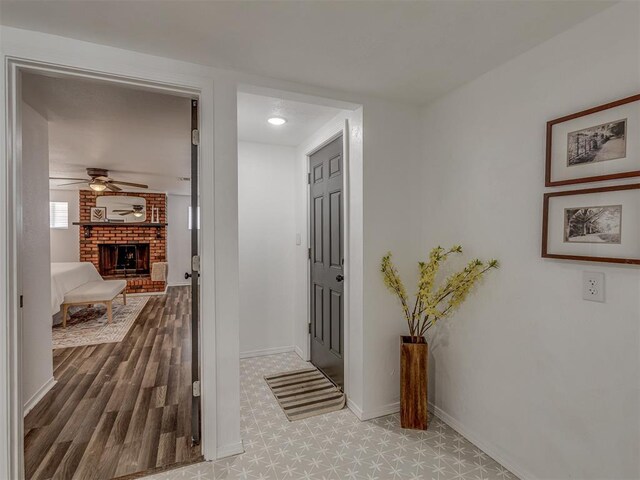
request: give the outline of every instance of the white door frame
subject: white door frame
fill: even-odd
[[[343,227],[343,237],[344,259],[343,272],[344,276],[343,309],[343,329],[344,389],[345,395],[349,395],[349,333],[350,281],[349,228],[349,200],[350,196],[349,185],[349,120],[345,118],[343,127],[337,127],[305,153],[305,163],[306,173],[305,178],[310,178],[310,157],[315,153],[342,135],[343,139],[343,183],[342,187],[343,203],[342,213],[344,222]],[[306,272],[306,280],[307,332],[311,321],[311,261],[307,255]],[[311,245],[311,221],[310,184],[307,180],[306,193],[307,215],[307,252]],[[306,360],[311,361],[311,334],[307,333]]]
[[[0,392],[6,392],[6,397],[0,396],[0,425],[7,425],[5,431],[0,433],[0,477],[16,479],[24,478],[23,410],[21,360],[22,351],[20,295],[22,294],[21,261],[18,248],[22,232],[22,207],[21,174],[22,169],[20,73],[24,71],[60,76],[98,80],[138,88],[199,99],[201,131],[213,131],[213,85],[195,76],[191,85],[169,83],[159,75],[142,78],[68,66],[56,65],[26,58],[6,57],[4,82],[6,94],[4,98],[5,107],[6,146],[3,163],[0,155],[0,187],[3,203],[0,213],[0,324],[0,351],[6,352],[6,356],[0,355]],[[202,452],[206,459],[216,459],[216,365],[214,255],[213,227],[214,223],[213,152],[212,136],[201,135],[199,162],[200,179],[210,179],[205,188],[199,188],[202,221],[200,235],[210,241],[200,242],[202,259],[201,290],[209,293],[201,296],[200,310],[207,312],[207,316],[200,315],[200,343],[208,345],[206,350],[200,348],[202,423]]]

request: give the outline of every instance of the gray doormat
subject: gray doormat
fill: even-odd
[[[287,417],[291,421],[298,420],[343,409],[347,400],[345,395],[329,380],[318,370],[314,368],[300,370],[275,374],[263,377],[267,383]]]

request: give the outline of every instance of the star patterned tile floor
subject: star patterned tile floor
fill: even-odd
[[[294,352],[241,360],[241,426],[245,453],[217,461],[197,464],[145,478],[159,480],[367,480],[508,480],[517,478],[434,415],[430,415],[430,423],[427,432],[400,429],[398,414],[362,422],[348,409],[289,423],[263,378],[265,375],[308,367],[308,363],[302,360]]]

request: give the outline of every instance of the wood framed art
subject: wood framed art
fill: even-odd
[[[106,222],[107,220],[107,211],[106,207],[91,207],[91,216],[90,221],[93,222]]]
[[[640,94],[632,96],[549,121],[546,130],[546,162],[545,183],[546,187],[640,176],[640,129]]]
[[[549,258],[630,264],[640,264],[640,184],[623,185],[548,193],[544,194],[542,246],[542,257]]]

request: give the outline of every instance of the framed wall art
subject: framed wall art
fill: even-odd
[[[549,258],[631,264],[640,264],[640,184],[624,185],[548,193],[544,195],[542,253],[542,257]]]
[[[547,123],[546,144],[546,166],[545,183],[546,187],[640,176],[640,94],[552,120]]]
[[[107,220],[107,211],[105,207],[91,207],[91,214],[90,221],[93,222],[106,222]]]

